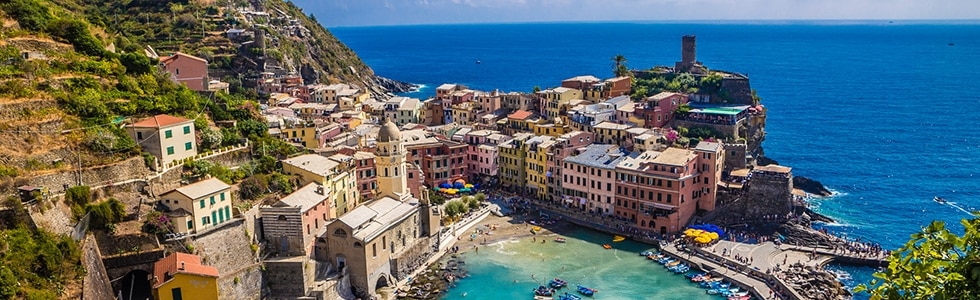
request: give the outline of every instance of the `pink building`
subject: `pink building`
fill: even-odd
[[[358,151],[353,154],[354,163],[356,167],[356,183],[363,200],[376,199],[375,191],[377,188],[377,180],[375,164],[375,156],[372,152]]]
[[[502,108],[501,96],[498,90],[490,93],[482,92],[478,92],[476,95],[476,101],[479,105],[483,112],[490,112],[495,111]]]
[[[468,171],[468,181],[484,184],[496,182],[498,166],[498,145],[511,139],[511,137],[492,130],[477,130],[468,132],[463,139],[468,146],[465,161]]]
[[[260,212],[265,239],[275,244],[278,252],[291,255],[311,255],[316,236],[321,235],[326,227],[326,222],[337,217],[330,215],[333,203],[325,190],[325,187],[315,182],[311,182],[270,206],[264,205],[260,207]]]
[[[594,142],[594,133],[579,131],[573,131],[560,136],[547,152],[546,172],[549,200],[555,202],[559,201],[564,196],[564,190],[562,186],[562,173],[563,175],[562,163],[564,159],[572,155],[577,149],[588,146]]]
[[[634,112],[636,116],[644,120],[644,127],[649,128],[661,128],[665,126],[672,120],[674,111],[681,105],[688,103],[688,96],[684,94],[669,92],[662,92],[647,98],[643,105],[637,105]]]
[[[564,203],[593,214],[599,214],[610,215],[614,213],[614,193],[616,185],[615,174],[617,165],[628,156],[619,146],[608,144],[593,144],[586,147],[577,149],[575,154],[564,159],[562,165],[562,175],[561,179],[564,190]]]
[[[721,144],[710,142],[702,142],[694,149],[668,148],[662,152],[654,151],[647,151],[635,156],[628,157],[620,162],[616,168],[615,204],[614,213],[631,221],[637,227],[666,234],[681,231],[696,213],[705,213],[715,209],[716,193],[716,186],[720,179],[724,159]]]
[[[174,55],[160,58],[160,64],[170,76],[172,80],[180,84],[184,84],[190,89],[197,91],[208,91],[208,62],[202,58],[179,52]]]

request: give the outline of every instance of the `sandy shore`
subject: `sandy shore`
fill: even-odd
[[[534,233],[530,232],[535,225],[528,224],[524,221],[538,220],[529,215],[526,219],[521,215],[499,217],[490,214],[488,217],[476,225],[467,233],[460,233],[461,237],[455,244],[459,249],[459,253],[474,251],[483,246],[503,241],[516,240],[526,240],[540,243],[543,240],[547,242],[553,242],[554,238],[560,236],[565,233],[574,226],[568,222],[560,221],[550,225],[540,225],[541,230]],[[471,239],[470,234],[477,234],[476,238]],[[493,228],[487,235],[486,228]],[[483,230],[482,234],[475,231]]]

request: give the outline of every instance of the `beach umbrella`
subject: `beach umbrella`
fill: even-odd
[[[460,189],[465,187],[465,184],[458,181],[454,183],[453,183],[452,187],[456,189]]]
[[[433,190],[435,191],[439,191],[442,189],[439,187],[434,187]]]
[[[438,186],[441,188],[450,188],[452,187],[451,184],[447,183],[442,183]]]
[[[460,183],[465,185],[466,183],[467,182],[463,179],[458,179],[454,182],[456,183]]]
[[[712,240],[706,236],[700,236],[696,238],[695,237],[695,242],[703,244],[706,244],[710,242]]]
[[[472,184],[465,184],[464,187],[470,189],[474,188],[474,185]]]

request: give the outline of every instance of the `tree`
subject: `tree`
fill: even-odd
[[[618,77],[629,76],[629,69],[625,64],[627,60],[625,56],[620,54],[618,54],[611,58],[613,60],[614,64],[613,72],[614,76]]]
[[[487,199],[487,195],[481,192],[474,195],[475,199],[479,202],[485,202]]]
[[[704,93],[709,94],[713,94],[718,93],[721,89],[723,78],[722,74],[716,73],[712,73],[709,75],[701,78],[699,85],[699,90]]]
[[[964,227],[964,234],[960,236],[950,232],[942,221],[935,221],[918,233],[913,234],[906,244],[891,254],[888,268],[874,274],[874,278],[870,283],[859,285],[855,291],[869,291],[872,295],[871,299],[980,299],[980,212],[974,212],[974,218],[961,220]]]

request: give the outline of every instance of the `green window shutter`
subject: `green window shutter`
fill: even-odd
[[[174,147],[172,146],[168,147],[167,148],[167,153],[168,155],[172,155],[176,152],[174,152]]]
[[[214,196],[211,196],[210,199],[210,203],[211,205],[215,204],[215,200]]]
[[[205,202],[206,201],[202,200],[200,202],[200,208],[204,208],[205,206]]]
[[[220,199],[221,201],[225,201],[225,194],[223,193],[220,194]]]
[[[185,150],[191,150],[192,148],[192,142],[186,142],[185,145]]]
[[[183,129],[184,134],[190,134],[191,130],[190,131],[190,126],[188,125],[189,126],[184,126]]]
[[[216,211],[212,211],[211,216],[212,220],[217,220],[217,216]],[[215,224],[217,224],[216,222]]]
[[[225,213],[228,219],[231,219],[230,206],[226,206],[225,209],[224,207]]]
[[[165,138],[172,138],[172,130],[166,130],[165,133]]]
[[[192,229],[193,227],[193,221],[187,221],[187,227],[188,229]]]

